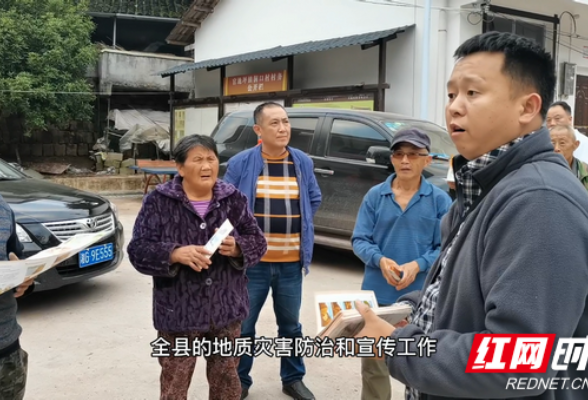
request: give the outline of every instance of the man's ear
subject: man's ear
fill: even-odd
[[[526,95],[521,98],[521,113],[519,118],[520,124],[529,124],[539,115],[541,111],[542,101],[540,95],[536,93],[531,93],[533,94]]]
[[[259,125],[255,124],[254,123],[253,128],[254,132],[256,133],[259,138],[261,135],[261,127]]]

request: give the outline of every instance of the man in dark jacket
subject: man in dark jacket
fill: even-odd
[[[20,400],[24,398],[27,378],[28,362],[28,354],[20,345],[19,340],[22,330],[16,319],[17,309],[16,298],[29,293],[33,290],[33,279],[25,282],[14,290],[3,293],[0,297],[0,399]],[[21,256],[23,247],[18,238],[14,214],[4,199],[0,195],[0,249],[0,261],[14,260]]]
[[[391,376],[407,385],[407,398],[427,400],[475,398],[485,399],[581,400],[586,398],[586,391],[569,389],[586,383],[587,371],[581,370],[582,359],[572,358],[567,369],[554,370],[550,361],[546,373],[464,373],[470,356],[492,362],[495,348],[491,345],[485,357],[472,348],[476,334],[555,334],[555,347],[560,339],[573,337],[585,340],[588,335],[588,315],[585,308],[588,292],[588,196],[561,156],[554,153],[548,130],[542,126],[555,88],[555,73],[550,55],[532,41],[509,33],[492,32],[476,36],[462,44],[456,51],[457,62],[448,83],[447,126],[460,155],[454,159],[458,198],[443,221],[441,253],[430,272],[421,291],[411,293],[400,299],[412,303],[413,311],[407,326],[395,328],[375,316],[371,310],[359,307],[367,323],[360,336],[410,338],[408,353],[419,354],[418,340],[426,337],[436,342],[436,351],[429,357],[395,355],[386,359]],[[552,379],[546,385],[528,385],[516,378]],[[513,382],[523,383],[518,391]]]

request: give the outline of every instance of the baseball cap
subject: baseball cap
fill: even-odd
[[[411,128],[398,131],[393,138],[392,143],[390,149],[393,150],[395,146],[401,143],[408,143],[413,145],[419,148],[424,148],[430,151],[430,139],[427,134],[420,130],[415,128]]]

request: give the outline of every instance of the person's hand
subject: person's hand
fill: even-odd
[[[170,260],[172,264],[176,263],[180,263],[188,266],[198,273],[203,269],[207,269],[211,263],[210,259],[207,257],[211,254],[202,246],[189,245],[187,246],[176,248],[171,254]]]
[[[30,278],[22,283],[17,287],[14,295],[16,298],[21,297],[34,282],[34,278]],[[14,253],[10,253],[9,256],[9,260],[12,261],[18,261],[19,259]]]
[[[393,326],[396,328],[400,328],[404,327],[409,324],[408,320],[406,319],[404,319]]]
[[[361,301],[355,301],[356,308],[363,318],[365,322],[364,328],[356,335],[356,338],[362,338],[366,337],[375,339],[375,344],[379,341],[381,337],[389,337],[395,331],[395,327],[376,315],[370,307]],[[378,355],[378,350],[374,344],[374,349],[373,354]],[[376,357],[377,358],[384,358],[382,357]]]
[[[399,267],[396,262],[386,257],[382,257],[380,261],[380,267],[383,275],[387,282],[391,285],[396,287],[400,281],[400,279],[397,280],[392,274],[391,271],[395,270],[398,271]]]
[[[236,242],[233,236],[227,236],[222,242],[219,248],[219,254],[230,257],[241,257],[241,250],[239,246]],[[215,232],[218,230],[216,228]]]
[[[415,281],[417,275],[420,271],[419,264],[415,261],[413,261],[399,266],[398,268],[402,273],[402,279],[398,283],[396,287],[397,290],[403,290]]]

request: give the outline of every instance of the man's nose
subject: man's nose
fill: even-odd
[[[463,107],[463,103],[461,99],[463,97],[458,95],[447,105],[447,111],[448,111],[450,115],[454,116],[455,115],[462,115],[464,114]]]

